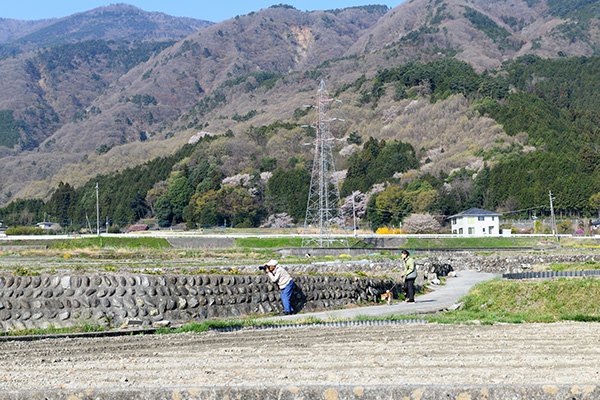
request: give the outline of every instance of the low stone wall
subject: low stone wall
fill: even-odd
[[[485,399],[490,400],[523,399],[533,400],[598,399],[600,395],[600,385],[511,385],[507,384],[497,385],[398,385],[331,385],[257,386],[253,387],[233,386],[222,386],[178,388],[115,390],[96,390],[92,389],[72,390],[42,389],[38,391],[8,392],[0,393],[0,400],[44,400],[48,399],[63,400],[75,399],[88,400],[149,400],[164,399],[203,400],[238,399],[289,400],[353,399],[368,400],[393,399],[418,399],[427,400],[450,399]]]
[[[426,268],[434,263],[448,263],[456,270],[472,270],[484,272],[501,274],[504,273],[515,273],[531,271],[536,266],[540,266],[561,263],[569,263],[600,262],[600,254],[529,254],[486,256],[480,256],[470,253],[453,253],[449,252],[447,253],[425,257],[421,259],[417,259],[417,263],[422,265]]]
[[[216,274],[194,275],[97,274],[91,275],[65,275],[24,276],[0,275],[0,331],[20,330],[36,328],[63,327],[85,324],[100,324],[112,327],[129,326],[146,326],[204,320],[211,318],[236,317],[248,315],[278,312],[282,310],[278,288],[271,283],[266,275],[220,275]],[[312,311],[338,307],[368,301],[376,301],[379,294],[393,286],[394,282],[388,279],[373,279],[356,277],[323,276],[294,276],[297,287],[293,295],[294,309]]]
[[[191,236],[183,236],[179,237],[168,237],[167,240],[173,248],[182,249],[218,249],[229,248],[234,247],[235,239],[231,238],[218,238]]]

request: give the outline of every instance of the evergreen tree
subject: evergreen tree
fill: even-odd
[[[379,141],[371,137],[364,145],[362,151],[353,154],[350,158],[347,174],[341,189],[341,196],[345,197],[354,191],[367,192],[374,184],[384,182],[393,178],[393,175],[398,172],[403,172],[418,167],[418,161],[413,147],[409,144],[397,141],[387,143],[383,140]]]
[[[0,209],[0,221],[2,221],[5,226],[18,226],[20,225],[25,226],[31,225],[42,220],[44,216],[44,209],[45,205],[43,201],[38,199],[27,199],[25,200],[17,200],[12,202],[7,206]]]
[[[57,222],[64,226],[70,225],[77,199],[75,189],[67,183],[60,182],[57,188],[53,193],[45,206],[45,209],[49,216],[52,222]]]
[[[277,169],[267,183],[267,209],[270,214],[286,213],[292,217],[296,222],[302,221],[305,217],[311,175],[303,168],[295,168],[290,170]]]

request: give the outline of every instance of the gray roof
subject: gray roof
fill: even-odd
[[[460,213],[453,215],[447,218],[452,218],[462,216],[500,216],[503,214],[499,213],[490,211],[478,208],[471,208],[469,209],[464,211]]]

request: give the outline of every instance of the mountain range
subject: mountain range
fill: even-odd
[[[294,157],[311,158],[305,126],[314,123],[317,114],[305,105],[314,104],[320,80],[341,102],[330,111],[342,121],[331,126],[338,141],[336,160],[343,170],[348,157],[360,148],[346,139],[357,135],[362,143],[370,137],[408,142],[418,151],[421,173],[447,173],[466,167],[476,170],[483,166],[483,154],[501,147],[523,145],[526,152],[531,150],[523,136],[507,134],[501,124],[487,115],[473,114],[471,102],[463,96],[449,96],[437,102],[426,101],[428,87],[416,98],[403,98],[386,91],[377,102],[367,101],[368,90],[382,71],[413,63],[452,59],[465,62],[479,74],[490,74],[510,60],[530,55],[553,59],[597,55],[600,42],[600,2],[591,0],[409,0],[392,9],[379,5],[307,12],[282,4],[217,23],[146,12],[121,3],[62,18],[37,21],[0,20],[0,205],[21,198],[48,198],[62,181],[79,187],[99,173],[110,173],[176,152],[195,135],[219,136],[211,145],[211,154],[220,159],[221,172],[228,177],[247,171],[257,159],[272,158],[281,166]],[[274,126],[275,134],[258,138],[257,127]]]

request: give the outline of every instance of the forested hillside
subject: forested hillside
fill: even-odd
[[[493,148],[479,154],[484,163],[481,169],[465,168],[433,174],[419,172],[419,167],[432,161],[410,144],[395,140],[362,139],[360,135],[350,135],[344,141],[360,149],[339,163],[348,169],[341,186],[341,196],[357,200],[358,214],[374,226],[397,225],[410,213],[451,215],[472,206],[504,211],[533,209],[540,213],[549,211],[548,191],[552,190],[556,198],[555,206],[558,211],[580,215],[594,215],[600,206],[600,122],[597,97],[600,57],[549,60],[529,56],[506,63],[500,70],[479,75],[467,64],[450,59],[422,64],[416,63],[381,71],[372,79],[361,79],[339,92],[350,91],[358,94],[363,107],[373,107],[375,103],[390,95],[396,102],[425,100],[437,104],[457,95],[466,97],[474,114],[492,117],[512,136],[527,134],[522,144]],[[144,217],[155,216],[162,226],[184,222],[191,226],[233,225],[249,227],[262,225],[270,216],[286,214],[296,223],[303,222],[310,179],[311,155],[305,152],[289,157],[269,157],[269,141],[288,132],[290,141],[310,141],[315,133],[292,120],[251,128],[237,135],[232,132],[220,137],[204,137],[197,145],[189,145],[173,156],[159,159],[114,175],[99,177],[78,189],[62,183],[46,203],[16,203],[0,212],[0,218],[11,224],[27,223],[30,217],[45,212],[61,223],[83,223],[86,213],[93,214],[95,205],[94,182],[100,182],[102,219],[108,218],[121,227]],[[234,159],[239,173],[228,176],[232,154],[242,152],[246,157]]]

